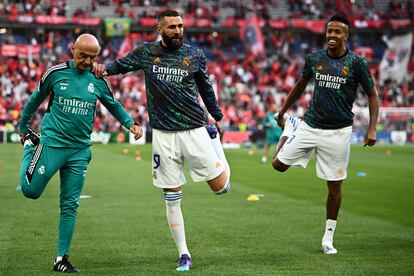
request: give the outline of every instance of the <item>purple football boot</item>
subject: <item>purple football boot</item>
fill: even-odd
[[[192,266],[192,260],[190,256],[186,254],[182,254],[180,258],[177,261],[177,266],[176,271],[189,271]]]

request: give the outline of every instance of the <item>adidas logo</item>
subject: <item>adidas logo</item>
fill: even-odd
[[[222,164],[219,162],[217,162],[215,167],[217,168],[221,167]]]

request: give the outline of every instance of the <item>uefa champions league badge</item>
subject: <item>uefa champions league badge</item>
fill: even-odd
[[[88,88],[88,92],[93,93],[94,91],[94,87],[93,83],[89,83]]]

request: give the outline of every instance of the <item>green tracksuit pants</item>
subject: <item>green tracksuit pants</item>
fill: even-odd
[[[87,168],[91,158],[91,152],[89,147],[80,148],[66,148],[50,147],[45,145],[39,144],[36,148],[28,145],[24,149],[22,162],[20,172],[20,181],[23,194],[27,197],[33,199],[39,198],[52,176],[59,170],[60,172],[60,217],[58,235],[58,250],[57,255],[62,256],[68,253],[75,227],[80,195],[84,184]]]

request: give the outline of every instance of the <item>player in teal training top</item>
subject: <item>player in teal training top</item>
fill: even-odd
[[[263,126],[265,130],[266,135],[265,139],[265,143],[261,160],[261,163],[266,163],[268,159],[268,155],[269,149],[271,145],[276,145],[278,142],[280,138],[282,131],[282,130],[278,125],[274,118],[274,114],[277,110],[277,108],[276,104],[270,104],[270,109],[266,112],[265,117],[262,123]]]
[[[353,120],[352,106],[357,94],[357,89],[360,84],[368,96],[370,120],[364,143],[369,146],[373,146],[376,142],[376,126],[378,114],[378,95],[366,60],[347,49],[346,44],[349,34],[350,23],[344,15],[333,15],[327,23],[326,30],[327,49],[310,54],[307,58],[302,75],[289,95],[282,109],[276,116],[279,125],[284,126],[284,131],[279,143],[272,163],[274,168],[279,171],[284,172],[292,165],[305,167],[315,151],[317,163],[316,168],[318,177],[327,181],[328,193],[326,208],[326,224],[325,233],[322,239],[322,248],[325,254],[334,254],[338,252],[333,245],[333,238],[342,197],[341,190],[342,182],[347,177],[350,149],[350,142]],[[308,82],[313,77],[315,82],[313,97],[301,123],[294,117],[287,116],[286,112],[303,93]]]
[[[181,212],[182,186],[186,181],[183,172],[183,163],[187,161],[191,176],[194,181],[206,181],[215,194],[224,194],[230,189],[230,170],[220,140],[222,114],[209,78],[204,53],[199,49],[187,44],[183,43],[183,20],[177,11],[167,10],[159,13],[157,31],[161,37],[161,41],[147,42],[139,46],[124,57],[105,65],[96,65],[94,69],[98,76],[106,74],[113,75],[138,70],[144,70],[150,124],[153,129],[153,185],[163,189],[168,223],[179,253],[177,271],[190,270],[192,263],[191,256],[186,243],[183,217]],[[203,109],[198,99],[200,95],[208,111],[215,120],[217,128],[213,125],[206,127],[206,121]]]
[[[92,132],[97,99],[99,100],[120,123],[134,134],[134,138],[138,139],[142,134],[142,129],[128,114],[119,102],[115,100],[105,80],[96,78],[90,71],[91,63],[100,51],[99,43],[93,35],[85,34],[78,37],[72,48],[73,59],[52,67],[46,71],[34,92],[31,96],[21,115],[19,126],[24,150],[23,159],[20,171],[20,181],[23,194],[29,198],[36,199],[40,197],[48,182],[56,172],[60,170],[61,191],[60,196],[60,215],[57,256],[55,260],[53,270],[63,272],[79,272],[80,270],[72,266],[68,259],[68,254],[75,226],[80,196],[83,187],[88,165],[91,159],[90,142],[90,136]],[[30,119],[44,100],[49,97],[49,101],[47,110],[43,118],[40,142],[38,135],[30,130]]]

